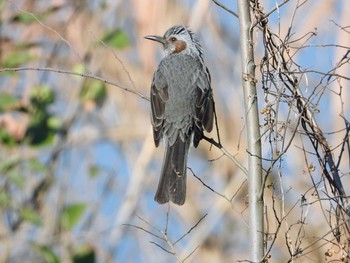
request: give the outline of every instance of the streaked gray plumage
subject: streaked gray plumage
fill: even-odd
[[[162,138],[165,142],[165,155],[162,168],[161,176],[155,198],[157,202],[162,204],[171,201],[179,205],[184,204],[186,195],[186,178],[187,158],[190,145],[193,140],[193,146],[197,147],[202,137],[204,129],[209,132],[211,131],[213,126],[214,104],[213,102],[209,71],[204,64],[201,47],[197,36],[187,28],[182,26],[176,26],[171,28],[165,33],[163,37],[155,36],[149,36],[145,38],[157,41],[163,44],[165,55],[154,74],[151,89],[151,116],[155,145],[158,147]]]

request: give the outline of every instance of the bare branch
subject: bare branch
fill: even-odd
[[[3,72],[8,72],[29,71],[45,71],[52,72],[60,74],[64,74],[78,76],[91,79],[97,80],[102,82],[119,88],[130,93],[137,95],[141,98],[146,100],[150,99],[144,95],[136,90],[133,90],[123,86],[122,85],[112,81],[106,80],[105,78],[90,74],[73,72],[68,70],[64,70],[51,68],[29,67],[26,67],[24,68],[0,68],[0,73]]]
[[[237,18],[238,18],[238,14],[234,12],[221,3],[216,0],[212,0],[214,3],[223,9]]]
[[[177,240],[172,244],[175,245],[189,234],[190,234],[192,230],[196,228],[200,223],[208,214],[206,214],[200,218],[197,223],[188,230],[188,232],[187,232],[183,235]]]

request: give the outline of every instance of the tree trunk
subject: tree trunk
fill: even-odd
[[[241,60],[242,74],[242,85],[244,94],[245,112],[245,119],[247,135],[248,149],[248,171],[249,193],[249,222],[250,250],[250,261],[255,262],[262,262],[264,255],[264,232],[263,209],[262,167],[261,156],[261,148],[260,131],[258,109],[258,101],[256,89],[255,68],[254,58],[253,41],[251,30],[251,26],[250,7],[249,0],[238,0],[238,9],[240,28]]]

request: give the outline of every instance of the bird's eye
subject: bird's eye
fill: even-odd
[[[177,40],[176,37],[172,37],[169,39],[173,42]]]

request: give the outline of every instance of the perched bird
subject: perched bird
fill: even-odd
[[[186,197],[186,173],[188,152],[191,144],[196,148],[202,138],[204,129],[208,132],[212,131],[214,114],[214,105],[212,92],[210,75],[208,70],[204,63],[203,56],[203,51],[198,39],[197,35],[188,28],[183,26],[174,26],[166,31],[164,36],[146,36],[145,38],[151,40],[156,41],[162,44],[165,55],[154,74],[150,92],[151,110],[151,119],[155,144],[157,148],[162,138],[164,139],[165,147],[165,154],[160,178],[157,191],[154,200],[161,204],[169,202],[169,200],[178,205],[183,205]]]

